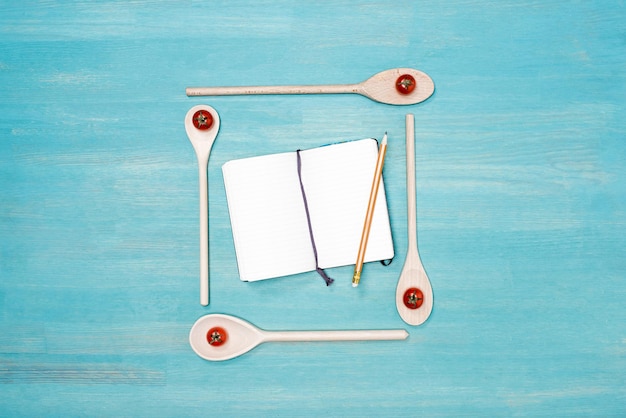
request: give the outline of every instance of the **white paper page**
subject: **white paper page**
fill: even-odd
[[[302,176],[307,198],[320,267],[325,268],[354,264],[356,260],[365,218],[378,155],[378,144],[374,139],[353,141],[302,151]],[[394,255],[392,238],[384,189],[384,184],[381,179],[365,257],[365,261],[391,259]]]
[[[252,281],[289,275],[314,270],[315,266],[313,251],[311,246],[307,220],[298,179],[296,153],[290,152],[230,161],[222,166],[223,174],[240,277],[244,281]]]

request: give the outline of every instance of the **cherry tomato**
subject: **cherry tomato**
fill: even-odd
[[[396,89],[400,94],[407,95],[414,91],[416,84],[415,78],[409,74],[402,74],[396,81]]]
[[[424,298],[423,292],[418,288],[410,288],[405,291],[403,298],[403,301],[406,307],[410,309],[418,309],[423,304]]]
[[[208,111],[204,110],[199,110],[195,112],[192,118],[192,122],[195,127],[200,130],[207,130],[213,125],[214,119],[212,115]]]
[[[221,327],[212,327],[207,333],[206,337],[209,344],[214,347],[220,346],[224,344],[228,339],[228,335],[225,329]]]

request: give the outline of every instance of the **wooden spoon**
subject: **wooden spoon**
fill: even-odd
[[[419,325],[426,321],[431,313],[433,305],[433,294],[431,284],[420,259],[417,242],[416,208],[415,162],[414,141],[414,118],[413,114],[406,114],[406,154],[407,176],[407,206],[408,228],[408,247],[406,259],[396,288],[396,304],[398,312],[403,320],[410,325]]]
[[[189,336],[189,341],[192,348],[199,356],[207,360],[216,361],[227,360],[241,355],[266,342],[296,342],[329,341],[386,340],[405,340],[409,335],[404,329],[390,330],[364,330],[342,331],[266,331],[258,328],[248,322],[233,316],[222,314],[210,314],[199,318],[192,327]]]
[[[419,103],[430,97],[434,91],[434,84],[431,78],[423,72],[409,68],[396,68],[383,71],[358,84],[324,85],[261,86],[209,87],[190,87],[186,89],[187,96],[207,96],[240,95],[294,94],[316,94],[349,93],[359,94],[381,103],[396,105],[409,105]],[[396,87],[402,76],[410,76],[414,80],[409,83],[408,88]]]
[[[185,118],[185,128],[190,141],[192,144],[198,160],[199,174],[200,216],[200,301],[201,305],[205,306],[209,304],[209,266],[208,243],[208,192],[207,169],[210,152],[219,130],[220,124],[219,116],[216,110],[210,106],[206,105],[198,105],[190,109]]]

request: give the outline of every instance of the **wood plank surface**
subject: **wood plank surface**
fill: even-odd
[[[622,1],[517,1],[453,0],[448,2],[378,1],[264,1],[163,2],[147,1],[3,1],[0,16],[0,416],[340,416],[626,416],[626,55],[626,4]],[[366,263],[359,288],[351,288],[352,267],[330,269],[336,282],[327,288],[315,272],[250,284],[239,281],[220,166],[231,159],[313,147],[344,140],[383,136],[390,135],[384,175],[396,255],[391,266]],[[219,363],[204,361],[191,350],[187,337],[193,322],[206,313],[234,314],[268,330],[406,328],[411,336],[405,341],[264,344],[239,358]],[[186,86],[338,84],[359,83],[382,69],[410,66],[428,74],[435,82],[435,95],[417,106],[389,106],[355,95],[186,97]],[[413,112],[416,122],[417,218],[420,253],[434,290],[434,310],[426,324],[415,328],[404,324],[395,309],[395,289],[407,248],[404,117]],[[187,110],[205,102],[220,113],[221,129],[208,163],[211,305],[199,305],[198,194],[197,163],[182,123]]]

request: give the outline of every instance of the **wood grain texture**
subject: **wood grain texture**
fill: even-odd
[[[626,6],[622,1],[603,2],[453,0],[449,2],[375,1],[294,2],[278,1],[155,2],[147,1],[3,2],[0,23],[0,416],[182,416],[219,413],[223,416],[624,416],[626,401],[626,191]],[[256,283],[239,282],[220,166],[231,159],[318,146],[335,141],[390,135],[384,174],[396,254],[404,254],[407,246],[404,117],[410,111],[416,118],[417,220],[421,257],[437,296],[431,317],[420,327],[407,327],[395,311],[394,293],[402,262],[365,264],[361,286],[351,288],[352,267],[332,269],[336,283],[327,288],[314,273]],[[217,365],[200,359],[188,346],[188,330],[200,316],[217,312],[237,315],[266,330],[409,328],[407,341],[265,344],[243,356]],[[349,84],[396,66],[418,68],[433,78],[437,89],[429,100],[414,106],[387,106],[356,95],[275,96],[188,98],[186,86]],[[211,302],[207,308],[198,305],[198,185],[196,160],[182,120],[190,107],[205,103],[218,110],[222,124],[208,164]]]

